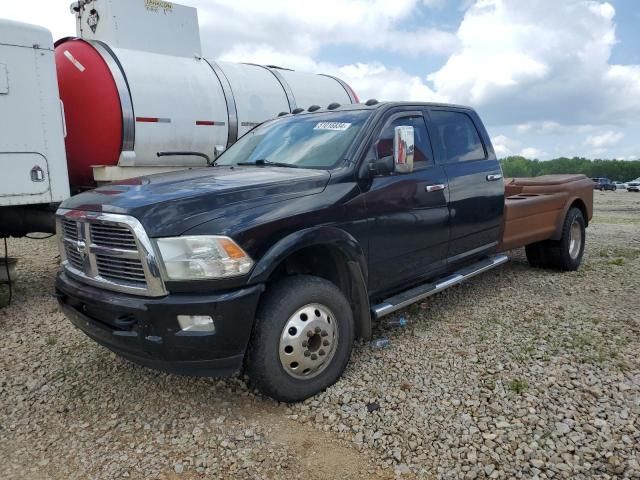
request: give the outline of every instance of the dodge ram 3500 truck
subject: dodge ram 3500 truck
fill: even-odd
[[[369,103],[339,106],[280,116],[253,129],[221,156],[213,167],[150,176],[108,185],[66,200],[57,216],[63,267],[55,282],[60,305],[73,324],[102,345],[137,363],[171,372],[217,377],[245,369],[256,388],[280,401],[301,401],[336,382],[348,363],[355,337],[370,338],[373,321],[507,261],[502,251],[525,245],[532,265],[574,271],[581,263],[585,242],[585,228],[592,215],[593,183],[582,175],[505,180],[481,118],[470,108],[428,103]]]

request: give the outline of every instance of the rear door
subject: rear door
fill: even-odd
[[[449,182],[450,236],[448,255],[449,263],[464,262],[487,253],[495,251],[501,233],[504,204],[504,187],[501,168],[490,143],[488,136],[477,115],[471,110],[433,107],[428,109],[429,121],[438,161],[443,166]]]
[[[390,114],[384,121],[371,147],[369,157],[383,159],[393,156],[393,134],[396,126],[410,126],[414,128],[415,149],[414,154],[414,172],[407,174],[390,173],[373,177],[364,195],[368,216],[375,219],[369,242],[370,291],[375,292],[388,291],[437,274],[445,269],[449,235],[449,218],[447,181],[443,166],[436,164],[422,109]]]

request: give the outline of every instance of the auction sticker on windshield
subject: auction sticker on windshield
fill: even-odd
[[[314,128],[314,130],[321,130],[340,131],[344,131],[348,129],[352,125],[351,123],[333,122],[319,122]]]

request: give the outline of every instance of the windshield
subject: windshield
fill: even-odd
[[[370,111],[342,111],[310,115],[293,116],[275,120],[257,127],[242,137],[219,158],[216,165],[270,165],[299,168],[320,169],[331,169],[341,161],[349,146],[371,113]]]

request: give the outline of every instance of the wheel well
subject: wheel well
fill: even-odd
[[[367,337],[370,326],[365,325],[370,321],[368,302],[365,307],[362,302],[362,297],[366,295],[366,285],[357,285],[358,281],[362,282],[352,271],[348,257],[336,247],[316,245],[302,248],[293,253],[286,258],[274,269],[269,278],[267,288],[273,283],[284,277],[294,275],[312,275],[326,279],[336,285],[345,295],[351,306],[355,323],[357,337]]]
[[[272,273],[268,282],[274,282],[285,276],[300,274],[314,275],[325,279],[335,284],[349,299],[351,292],[351,281],[347,265],[347,259],[345,255],[337,249],[325,246],[311,246],[296,251],[281,262]]]
[[[581,199],[577,199],[573,201],[573,202],[570,206],[570,208],[578,208],[581,212],[583,216],[585,222],[585,226],[588,226],[589,221],[588,216],[586,205],[584,203]]]

